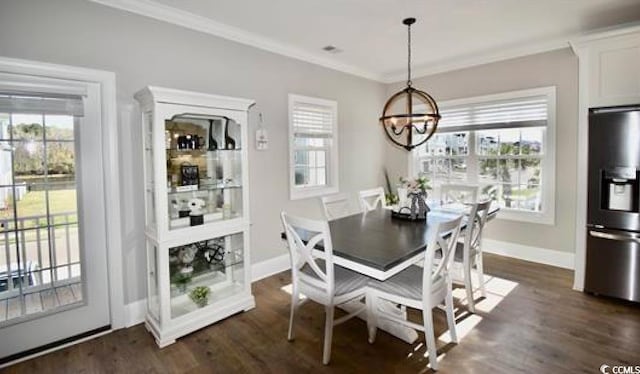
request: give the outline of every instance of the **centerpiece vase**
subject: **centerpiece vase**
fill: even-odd
[[[410,213],[412,219],[420,218],[426,220],[427,214],[430,210],[426,202],[427,195],[426,191],[419,191],[417,192],[412,192],[408,194],[411,202]]]

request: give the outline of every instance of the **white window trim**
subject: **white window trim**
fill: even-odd
[[[495,94],[443,101],[438,103],[439,109],[455,106],[502,100],[515,99],[523,97],[545,95],[548,99],[547,124],[543,139],[545,146],[545,153],[542,159],[542,179],[545,181],[542,186],[542,212],[528,212],[514,209],[502,208],[497,217],[499,219],[526,222],[549,225],[555,225],[555,197],[556,175],[555,169],[556,149],[556,86],[537,88],[513,91]],[[416,175],[416,159],[417,151],[415,150],[409,153],[408,162],[408,169],[409,175]],[[473,165],[477,165],[477,159],[475,146],[472,150],[471,144],[475,144],[475,138],[470,144],[468,157],[473,160]],[[467,167],[468,182],[472,184],[478,182],[471,179],[476,174],[477,167]]]
[[[289,94],[288,99],[288,114],[289,130],[288,134],[289,140],[289,178],[290,200],[297,200],[326,195],[339,192],[338,151],[338,105],[336,101],[294,94]],[[295,187],[295,168],[294,145],[293,110],[295,102],[300,102],[330,107],[333,113],[332,144],[329,154],[330,158],[326,164],[328,170],[327,177],[328,185],[319,187]]]

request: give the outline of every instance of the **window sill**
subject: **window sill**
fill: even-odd
[[[338,193],[339,191],[338,187],[332,186],[325,186],[323,187],[294,188],[290,190],[290,200],[298,200],[327,195],[330,194]]]
[[[506,208],[502,208],[498,213],[496,218],[502,220],[514,221],[548,225],[555,225],[555,218],[553,213],[549,212],[525,212]]]

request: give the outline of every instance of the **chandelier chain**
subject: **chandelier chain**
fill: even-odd
[[[408,70],[407,86],[411,87],[412,83],[411,78],[411,24],[408,24]]]

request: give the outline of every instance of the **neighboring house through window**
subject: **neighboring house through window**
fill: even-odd
[[[555,87],[546,87],[464,99],[440,102],[441,119],[435,135],[424,145],[414,150],[411,165],[413,173],[425,175],[433,182],[435,197],[439,196],[439,186],[448,183],[479,184],[482,193],[495,199],[502,209],[499,217],[510,219],[550,224],[554,224],[555,146]]]
[[[289,101],[290,196],[292,200],[324,195],[338,192],[338,188],[337,105],[335,101],[290,94]]]

